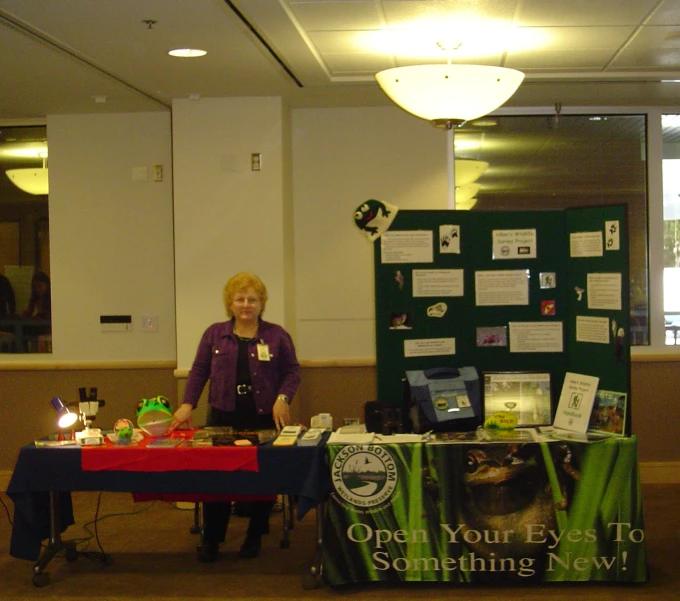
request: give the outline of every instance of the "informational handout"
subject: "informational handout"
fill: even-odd
[[[581,433],[585,433],[588,427],[599,381],[598,377],[582,374],[567,371],[560,396],[553,426],[562,429]]]
[[[608,251],[616,251],[620,250],[620,226],[619,221],[605,221],[605,249]]]
[[[381,260],[383,264],[396,263],[432,263],[434,259],[433,256],[433,232],[430,230],[408,230],[406,231],[388,231],[383,234],[380,239],[381,243]]]
[[[529,276],[527,270],[486,270],[475,272],[475,301],[477,306],[529,305]]]
[[[512,353],[559,353],[563,352],[563,323],[559,321],[552,321],[548,322],[509,322],[509,336],[510,342],[509,351]]]
[[[464,292],[464,269],[415,269],[412,271],[413,293],[413,297],[456,297],[463,296]]]
[[[570,234],[570,257],[574,258],[583,257],[603,257],[603,241],[602,232],[598,231],[593,232],[578,232]]]
[[[576,316],[576,342],[586,342],[604,344],[608,344],[610,340],[609,327],[609,319],[605,317],[581,316]]]
[[[622,279],[620,273],[589,273],[587,276],[587,297],[589,309],[622,310]]]
[[[413,339],[404,341],[404,357],[410,357],[437,356],[455,355],[455,338],[434,338],[430,339]]]
[[[536,229],[515,229],[513,230],[494,230],[492,234],[492,256],[493,260],[536,258]]]

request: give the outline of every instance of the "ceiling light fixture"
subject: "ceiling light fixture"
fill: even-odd
[[[169,50],[168,54],[174,57],[187,58],[192,58],[201,57],[207,54],[207,51],[201,49],[183,48]]]
[[[376,79],[380,87],[393,102],[408,112],[447,130],[448,208],[455,209],[454,129],[463,123],[486,115],[505,103],[516,91],[525,77],[521,71],[501,67],[477,65],[451,64],[450,57],[446,64],[419,65],[387,69],[376,74]]]
[[[46,155],[42,155],[43,163],[42,168],[25,168],[11,169],[6,171],[7,176],[13,184],[24,192],[34,195],[46,195],[49,193],[48,170],[46,166]]]
[[[470,210],[477,204],[478,200],[476,197],[472,198],[468,200],[462,201],[457,197],[456,200],[456,208],[459,210]]]
[[[455,196],[457,205],[460,203],[466,203],[475,197],[481,186],[475,183],[457,186],[456,185]]]
[[[455,175],[457,186],[464,186],[474,182],[489,168],[489,163],[484,161],[474,159],[462,158],[455,158]]]

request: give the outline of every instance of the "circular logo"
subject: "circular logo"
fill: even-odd
[[[387,501],[391,496],[396,486],[397,480],[397,470],[395,462],[388,450],[379,445],[348,445],[341,448],[333,460],[332,469],[332,479],[336,492],[343,500],[352,505],[360,507],[373,507]]]
[[[447,409],[449,406],[448,400],[443,397],[439,397],[434,400],[434,405],[436,409],[443,410]]]

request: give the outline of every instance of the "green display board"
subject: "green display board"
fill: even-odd
[[[566,371],[599,377],[599,389],[626,396],[626,432],[630,433],[630,380],[628,243],[625,205],[547,211],[478,212],[460,211],[399,211],[388,231],[375,241],[375,300],[378,401],[400,407],[404,402],[404,375],[407,370],[473,366],[480,372],[511,371],[550,372],[553,404],[557,402]]]

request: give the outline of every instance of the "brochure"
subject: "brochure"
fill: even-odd
[[[583,433],[587,431],[599,381],[598,377],[582,374],[566,372],[553,426],[556,428],[573,432]]]

